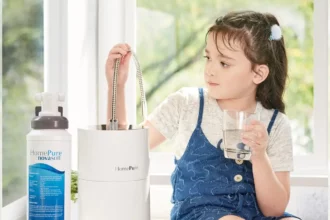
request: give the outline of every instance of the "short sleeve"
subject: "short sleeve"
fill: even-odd
[[[290,122],[286,115],[279,113],[276,119],[273,127],[271,131],[269,141],[269,145],[267,151],[269,157],[274,171],[293,171],[293,149],[292,134],[291,129]]]
[[[168,139],[172,139],[177,132],[179,127],[180,118],[181,116],[182,110],[185,104],[186,97],[184,87],[176,92],[168,96],[164,101],[159,104],[156,108],[148,117],[148,121],[163,135]]]

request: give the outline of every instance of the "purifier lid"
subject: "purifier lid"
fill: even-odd
[[[31,122],[31,127],[34,129],[68,129],[68,123],[69,125],[68,119],[62,116],[36,116],[38,117],[34,117]]]

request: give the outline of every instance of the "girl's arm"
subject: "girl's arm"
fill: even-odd
[[[149,148],[152,149],[154,148],[166,140],[166,139],[152,124],[148,121],[147,121],[143,124],[148,128],[149,132]]]
[[[264,156],[254,160],[253,163],[253,171],[255,186],[256,191],[257,201],[262,213],[266,216],[280,216],[284,213],[290,198],[290,172],[273,172],[269,158],[266,153]]]
[[[118,128],[127,128],[127,121],[125,99],[125,85],[128,77],[129,61],[131,56],[130,47],[128,44],[117,44],[110,50],[106,64],[106,76],[108,84],[107,114],[107,123],[108,125],[111,118],[112,112],[112,86],[113,80],[114,70],[116,59],[122,58],[120,63],[117,82],[117,92],[116,115],[118,122]],[[150,148],[154,148],[161,143],[166,139],[150,122],[147,121],[142,123],[149,129],[149,144]]]
[[[293,155],[292,150],[292,139],[290,122],[284,114],[279,114],[275,122],[273,131],[269,137],[266,127],[263,122],[256,121],[252,121],[246,128],[242,139],[244,144],[246,144],[251,147],[252,155],[251,159],[255,186],[257,201],[262,213],[266,216],[281,216],[285,212],[290,196],[290,171],[293,170],[292,159]]]

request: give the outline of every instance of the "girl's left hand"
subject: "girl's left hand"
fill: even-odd
[[[266,155],[266,150],[268,143],[268,133],[266,128],[264,124],[263,125],[260,121],[254,120],[252,120],[250,124],[245,126],[244,132],[242,134],[242,142],[249,147],[252,153],[251,159],[251,163],[253,160],[260,159],[264,158],[267,154]]]

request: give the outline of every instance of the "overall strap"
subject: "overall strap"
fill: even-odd
[[[275,109],[270,122],[267,129],[268,133],[269,135],[270,133],[274,123],[279,111],[277,110],[279,109]]]
[[[198,120],[197,127],[201,127],[203,114],[204,104],[204,95],[203,88],[199,88],[199,96],[200,100],[199,111]]]

